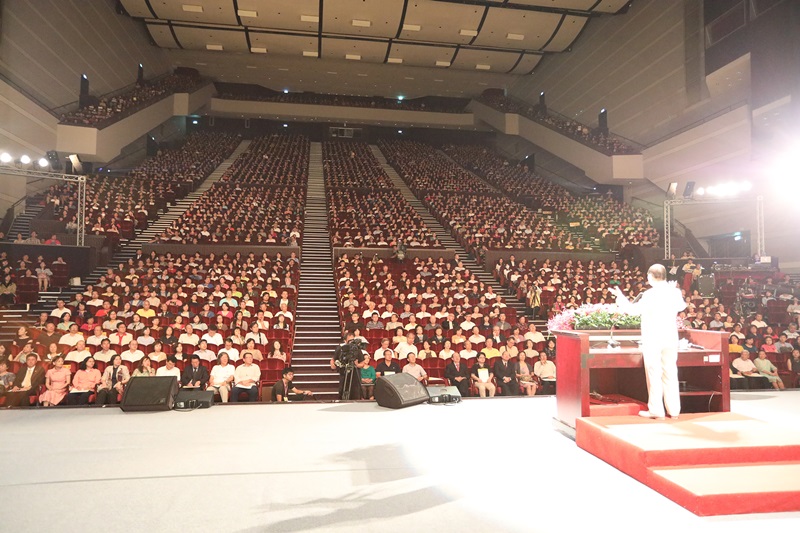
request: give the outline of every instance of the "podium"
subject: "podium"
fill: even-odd
[[[558,382],[556,394],[557,402],[557,418],[563,424],[574,429],[578,417],[613,415],[635,415],[641,409],[645,409],[648,397],[642,353],[637,342],[640,338],[639,331],[614,331],[613,340],[620,343],[620,347],[609,347],[610,332],[606,330],[586,331],[553,331],[557,338],[556,361]],[[728,333],[723,331],[682,330],[680,336],[703,348],[682,350],[678,354],[678,378],[681,385],[681,408],[683,413],[730,412],[730,399]]]

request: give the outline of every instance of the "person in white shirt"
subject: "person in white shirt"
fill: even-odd
[[[215,361],[217,358],[217,356],[212,350],[208,349],[208,344],[206,340],[202,339],[199,343],[198,348],[194,351],[193,355],[197,355],[201,360],[206,361]]]
[[[547,358],[547,354],[543,351],[539,353],[539,360],[534,364],[533,373],[544,381],[556,381],[556,367],[554,363]]]
[[[486,338],[481,334],[480,334],[479,330],[476,325],[476,327],[472,328],[472,335],[467,339],[473,344],[480,344],[485,342]]]
[[[218,346],[224,345],[224,340],[222,336],[218,331],[216,325],[212,324],[209,329],[201,338],[201,340],[205,340],[208,344],[212,344]]]
[[[96,346],[100,346],[103,339],[107,339],[107,334],[103,331],[101,326],[94,326],[93,334],[89,336],[86,340],[86,345]]]
[[[458,353],[462,359],[471,359],[477,356],[477,352],[472,348],[472,344],[468,339],[465,343],[465,347]]]
[[[760,329],[762,328],[766,328],[767,327],[767,323],[763,321],[763,315],[757,313],[754,320],[751,323],[751,325],[755,326]]]
[[[229,394],[231,386],[234,380],[234,375],[235,369],[233,365],[229,364],[229,359],[227,354],[223,352],[219,356],[217,360],[218,364],[214,365],[211,371],[207,390],[210,390],[218,392],[223,403],[229,402]]]
[[[255,402],[258,398],[258,384],[260,380],[261,374],[260,368],[253,363],[253,356],[247,353],[244,357],[244,364],[237,367],[234,372],[234,386],[231,392],[230,399],[231,403],[239,402],[239,395],[242,393],[248,393],[248,402]]]
[[[188,344],[196,347],[200,340],[198,336],[194,333],[191,325],[187,325],[184,331],[180,336],[178,340],[179,344]]]
[[[140,347],[145,347],[153,345],[157,341],[151,334],[150,327],[145,327],[140,336],[137,337],[136,341]]]
[[[233,347],[233,343],[232,343],[231,339],[227,339],[223,347],[219,349],[218,354],[223,352],[227,354],[231,362],[237,362],[240,358],[240,352],[237,348]]]
[[[121,353],[122,360],[130,362],[135,363],[139,362],[145,355],[139,348],[138,342],[136,340],[132,340],[129,344],[127,349]]]
[[[406,359],[409,353],[412,353],[416,356],[418,352],[417,348],[414,344],[414,340],[415,336],[413,333],[409,333],[406,337],[406,339],[402,341],[396,346],[394,350],[396,355],[398,359]]]
[[[373,356],[373,360],[378,361],[384,357],[385,350],[390,349],[390,340],[387,338],[382,338],[381,341],[380,347],[374,352]]]
[[[257,324],[253,324],[250,331],[246,334],[245,338],[245,342],[251,339],[258,345],[266,345],[268,342],[267,335],[260,331]]]
[[[641,315],[641,325],[642,351],[647,379],[649,398],[647,411],[640,411],[639,415],[646,418],[664,418],[665,412],[672,417],[678,417],[681,409],[677,367],[678,347],[677,314],[687,306],[674,282],[668,282],[665,267],[659,264],[654,264],[648,269],[647,278],[651,288],[644,292],[638,302],[631,303],[617,285],[611,289],[621,310],[628,313]]]
[[[531,323],[528,328],[528,331],[524,335],[524,339],[533,341],[535,343],[544,342],[545,340],[544,336],[536,330],[535,324]]]
[[[164,365],[159,367],[156,372],[156,377],[162,377],[173,376],[177,378],[178,382],[180,382],[180,369],[176,366],[177,360],[174,356],[169,356],[165,361]]]
[[[459,327],[464,331],[472,331],[476,326],[477,325],[473,322],[468,318],[467,318],[459,324]]]
[[[279,316],[283,315],[286,319],[293,322],[294,320],[294,316],[292,312],[288,310],[288,306],[285,304],[281,304],[280,309],[281,310],[276,313],[276,317]]]
[[[112,360],[110,359],[118,353],[111,349],[110,348],[110,343],[109,339],[104,339],[101,342],[100,348],[95,352],[94,357],[96,361],[100,361],[106,363],[108,363]]]
[[[69,329],[69,332],[63,335],[59,340],[59,344],[67,345],[71,347],[76,346],[78,342],[84,342],[84,336],[78,330],[77,324],[72,324]]]
[[[50,317],[58,317],[60,321],[65,313],[70,313],[70,309],[65,306],[64,300],[60,299],[57,302],[57,307],[53,309],[50,313]]]
[[[92,355],[90,351],[86,348],[86,342],[80,339],[76,344],[73,350],[68,353],[65,359],[66,362],[71,362],[80,363]]]
[[[116,329],[116,332],[112,333],[109,337],[111,344],[121,346],[128,346],[133,339],[133,336],[129,333],[127,331],[125,324],[119,324]]]
[[[425,371],[422,366],[416,363],[416,353],[412,352],[409,352],[407,357],[408,363],[402,368],[402,373],[409,374],[421,382],[428,377]]]

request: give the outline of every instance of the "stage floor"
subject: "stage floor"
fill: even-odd
[[[469,400],[455,406],[423,405],[396,411],[385,410],[372,403],[273,405],[228,405],[190,412],[124,414],[116,408],[12,410],[0,411],[0,450],[4,459],[0,477],[0,497],[5,503],[3,531],[86,531],[87,527],[110,531],[379,532],[485,532],[641,531],[726,532],[798,529],[800,512],[700,518],[584,451],[554,429],[555,398],[540,398]],[[800,428],[800,391],[739,393],[732,394],[733,412]]]

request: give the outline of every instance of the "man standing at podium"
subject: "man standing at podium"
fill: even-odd
[[[680,413],[680,397],[677,368],[678,338],[676,314],[686,308],[680,291],[675,283],[666,281],[666,268],[660,264],[654,264],[648,269],[647,278],[651,288],[644,292],[631,303],[617,286],[613,287],[612,291],[621,310],[627,313],[641,315],[642,350],[646,374],[649,398],[647,411],[640,411],[638,415],[648,418],[664,418],[666,412],[671,418],[677,418]]]

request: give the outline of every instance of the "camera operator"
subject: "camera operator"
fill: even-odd
[[[343,400],[348,363],[352,363],[352,378],[350,382],[350,387],[349,400],[356,400],[361,399],[361,392],[360,369],[364,364],[364,351],[361,343],[355,339],[352,332],[348,332],[345,337],[344,341],[336,349],[333,357],[330,361],[331,370],[338,370],[340,375],[339,380],[339,397]]]

